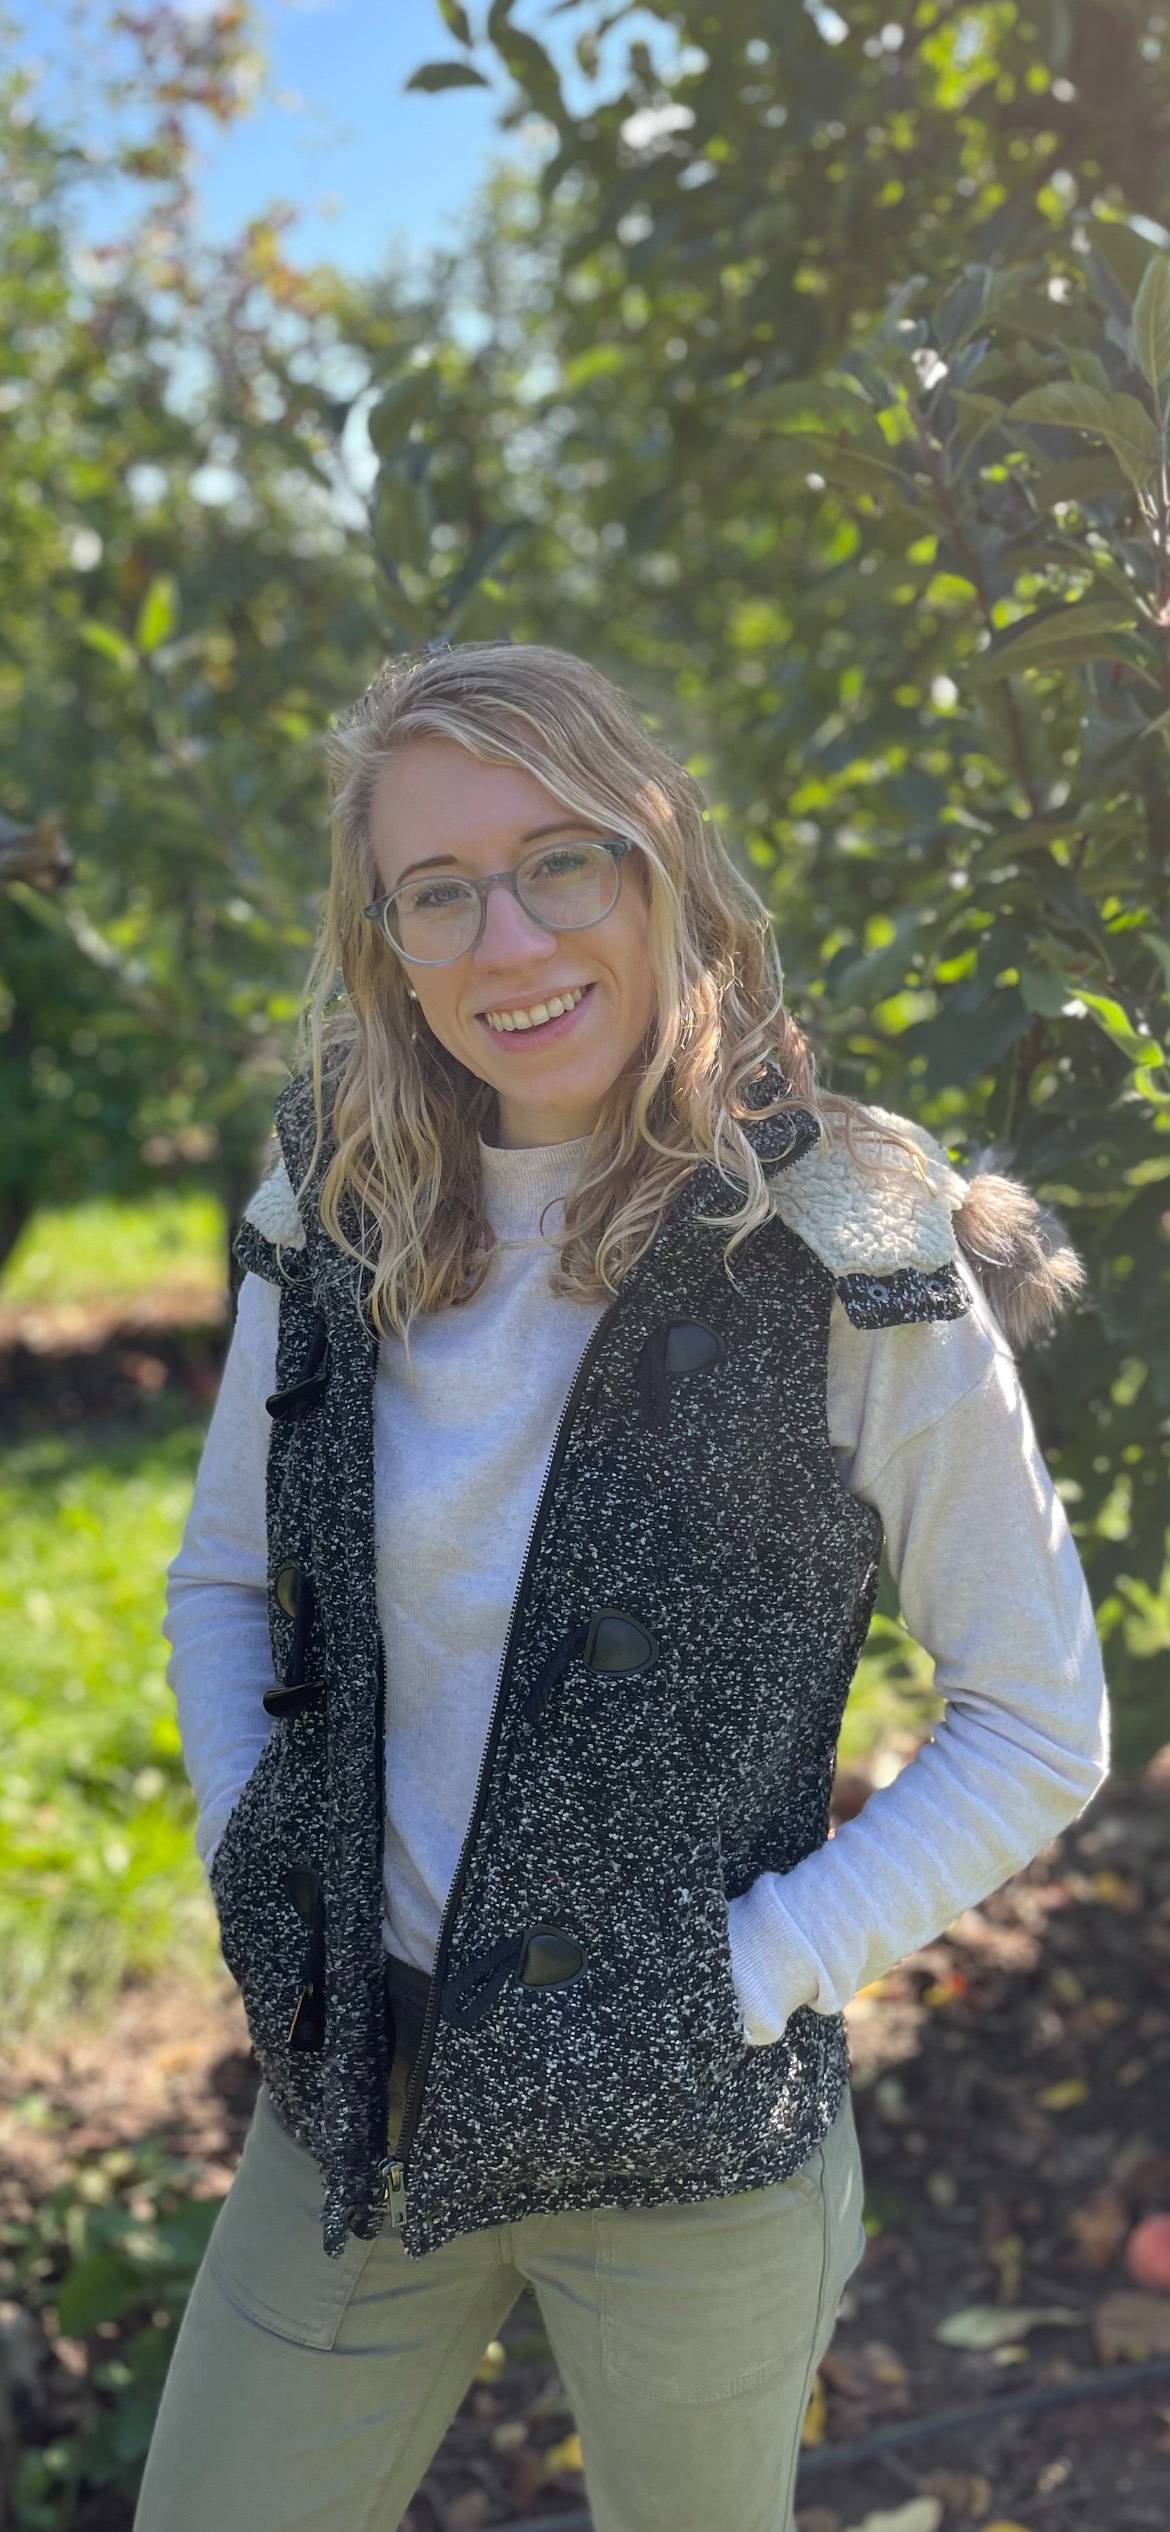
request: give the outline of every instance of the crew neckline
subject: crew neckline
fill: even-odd
[[[497,1237],[550,1237],[560,1233],[559,1211],[546,1213],[542,1227],[541,1214],[552,1198],[563,1198],[580,1169],[592,1138],[587,1134],[554,1144],[515,1148],[490,1144],[478,1135],[485,1209]]]

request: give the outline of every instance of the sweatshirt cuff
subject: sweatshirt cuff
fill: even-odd
[[[823,2000],[823,1988],[829,1986],[820,1963],[792,1927],[776,1894],[782,1875],[762,1873],[746,1892],[728,1902],[728,1926],[733,1981],[741,2007],[748,2046],[771,2045],[780,2039],[791,2013],[805,2003],[828,2014],[838,2011],[837,2003]]]

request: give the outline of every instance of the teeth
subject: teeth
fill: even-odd
[[[586,988],[575,988],[568,994],[554,997],[525,1011],[486,1012],[484,1016],[490,1026],[498,1031],[524,1030],[539,1025],[575,1007]]]

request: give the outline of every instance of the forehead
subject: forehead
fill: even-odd
[[[534,776],[521,767],[481,761],[452,741],[415,740],[389,758],[379,773],[371,802],[371,837],[381,870],[388,880],[406,864],[425,854],[449,853],[486,870],[494,865],[492,857],[517,847],[529,829],[568,819],[583,823]]]

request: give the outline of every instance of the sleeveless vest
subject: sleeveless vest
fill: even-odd
[[[802,1110],[743,1124],[773,1187],[774,1213],[722,1264],[729,1232],[703,1228],[707,1215],[729,1211],[739,1184],[700,1161],[588,1339],[559,1421],[517,1586],[472,1813],[448,1897],[398,2149],[388,2155],[388,2045],[383,2006],[384,1647],[376,1609],[373,1400],[379,1343],[361,1312],[373,1278],[322,1232],[314,1202],[334,1145],[329,1136],[299,1207],[291,1197],[312,1147],[312,1089],[299,1075],[275,1099],[279,1160],[250,1203],[232,1244],[236,1263],[282,1286],[267,1481],[273,1729],[211,1858],[221,1945],[275,2109],[322,2169],[322,2243],[331,2257],[390,2222],[413,2258],[465,2231],[557,2210],[701,2200],[774,2183],[796,2171],[831,2125],[850,2074],[844,2018],[797,2008],[774,2045],[747,2043],[731,1973],[727,1905],[763,1871],[785,1873],[827,1839],[838,1729],[877,1594],[881,1517],[838,1480],[827,1425],[827,1350],[833,1293],[860,1327],[959,1317],[968,1307],[951,1217],[966,1187],[931,1137],[899,1117],[935,1165],[929,1192],[895,1149],[892,1177],[863,1171]],[[758,1106],[784,1086],[771,1062],[747,1097]]]

